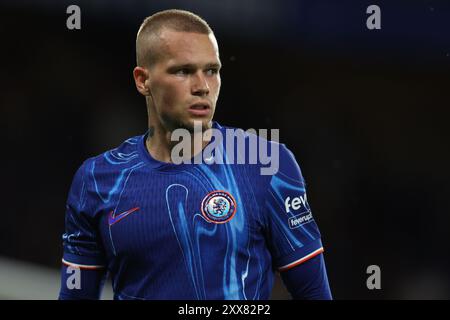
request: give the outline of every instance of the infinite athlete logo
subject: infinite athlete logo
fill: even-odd
[[[203,200],[201,206],[201,210],[204,217],[210,222],[214,223],[221,224],[225,223],[229,221],[233,218],[235,214],[237,209],[236,202],[230,193],[225,191],[218,190],[209,193]]]

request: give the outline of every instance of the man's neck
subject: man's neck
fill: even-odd
[[[150,124],[149,125],[148,135],[146,141],[146,146],[147,150],[153,158],[159,161],[169,163],[173,163],[172,155],[172,151],[175,146],[181,142],[179,140],[172,141],[171,137],[173,131],[167,130],[161,126]],[[199,132],[191,132],[189,136],[191,141],[190,142],[191,149],[189,154],[183,154],[182,157],[183,161],[189,161],[204,149],[211,139],[211,134],[204,134],[203,130]]]

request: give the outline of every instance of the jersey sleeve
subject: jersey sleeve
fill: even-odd
[[[281,277],[286,287],[292,296],[293,299],[298,300],[333,300],[328,280],[324,258],[322,254],[320,254],[297,266],[281,273]]]
[[[275,268],[281,271],[285,271],[294,267],[322,253],[324,251],[321,240],[321,235],[307,200],[306,185],[299,166],[293,154],[281,143],[279,153],[279,169],[277,173],[271,176],[265,200],[266,216],[266,225],[268,245],[271,252]]]
[[[97,221],[94,212],[94,207],[92,202],[89,198],[89,189],[88,176],[86,171],[87,163],[85,162],[78,170],[73,179],[66,204],[65,227],[65,232],[62,237],[63,243],[63,251],[60,299],[98,299],[100,294],[102,285],[106,271],[105,255],[98,232]]]

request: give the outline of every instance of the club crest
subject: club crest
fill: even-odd
[[[203,215],[209,222],[221,224],[230,221],[234,216],[236,212],[236,202],[230,193],[225,191],[217,190],[209,193],[203,200],[201,206],[201,210]]]

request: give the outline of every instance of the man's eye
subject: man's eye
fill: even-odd
[[[186,75],[190,74],[190,70],[186,68],[182,68],[184,69],[180,69],[175,72],[176,75]]]
[[[215,68],[210,68],[212,69],[208,69],[206,72],[208,76],[209,74],[209,76],[217,74],[219,71],[219,70]]]

